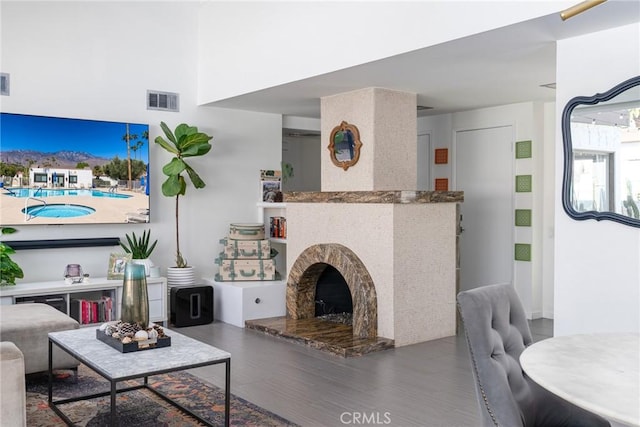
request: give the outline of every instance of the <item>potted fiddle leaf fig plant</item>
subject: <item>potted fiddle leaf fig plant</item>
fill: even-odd
[[[180,249],[179,222],[179,203],[180,197],[185,195],[187,187],[186,174],[196,189],[204,188],[206,184],[192,167],[185,161],[190,157],[202,156],[208,153],[211,149],[210,141],[213,137],[198,131],[197,127],[188,125],[184,123],[180,124],[173,131],[162,121],[160,126],[165,136],[157,136],[154,142],[173,155],[172,159],[163,167],[162,171],[167,177],[163,183],[161,189],[164,196],[175,198],[175,208],[176,264],[173,271],[175,274],[175,269],[184,269],[190,267]],[[168,278],[171,282],[170,274],[173,270],[168,270]]]
[[[132,262],[144,265],[146,274],[148,277],[150,274],[150,268],[154,266],[153,262],[150,260],[150,256],[159,241],[157,240],[150,244],[150,237],[151,231],[144,230],[142,236],[138,237],[134,232],[125,235],[127,243],[120,242],[120,245],[126,253],[131,254]]]
[[[23,278],[24,274],[22,269],[16,262],[12,260],[10,255],[14,254],[15,250],[3,242],[0,242],[0,286],[16,285],[16,278]],[[17,230],[11,227],[1,227],[0,232],[2,235],[15,233]]]

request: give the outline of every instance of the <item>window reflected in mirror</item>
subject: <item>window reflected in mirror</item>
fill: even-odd
[[[612,172],[610,157],[613,155],[609,153],[589,152],[585,152],[574,150],[573,169],[574,171],[572,200],[574,209],[579,212],[592,211],[605,211],[612,210],[612,187],[610,184],[610,176]]]
[[[332,162],[337,166],[346,171],[350,167],[354,165],[358,162],[360,154],[360,149],[362,145],[358,128],[354,125],[342,121],[340,125],[334,127],[330,135],[330,139],[328,147]]]

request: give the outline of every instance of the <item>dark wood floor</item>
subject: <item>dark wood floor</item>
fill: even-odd
[[[480,422],[466,343],[461,335],[369,354],[359,357],[345,358],[265,335],[259,332],[217,322],[213,324],[176,329],[182,333],[232,353],[231,372],[231,392],[302,426],[375,425],[438,427],[479,427]],[[190,372],[215,385],[224,386],[224,368],[220,365],[191,370]],[[553,321],[546,319],[531,321],[531,329],[535,341],[552,336]],[[354,417],[367,422],[356,423]]]

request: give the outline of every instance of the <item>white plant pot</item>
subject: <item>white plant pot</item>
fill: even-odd
[[[150,269],[155,266],[153,262],[148,258],[144,259],[132,259],[131,262],[135,264],[140,264],[145,266],[145,272],[147,277],[151,276],[150,275]]]
[[[190,266],[185,268],[173,267],[167,267],[167,282],[169,286],[178,286],[191,285],[195,284],[195,272],[194,267]]]

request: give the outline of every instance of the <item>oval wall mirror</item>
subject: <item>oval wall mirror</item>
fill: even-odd
[[[619,84],[606,92],[593,95],[576,97],[569,101],[562,114],[562,130],[564,150],[564,168],[562,198],[563,208],[572,219],[579,220],[593,219],[598,220],[609,220],[640,228],[640,76],[636,76]]]
[[[357,127],[342,120],[341,125],[335,126],[330,135],[330,141],[328,147],[332,162],[337,166],[342,168],[346,171],[350,167],[356,164],[359,159],[362,143],[360,139],[359,131]]]

